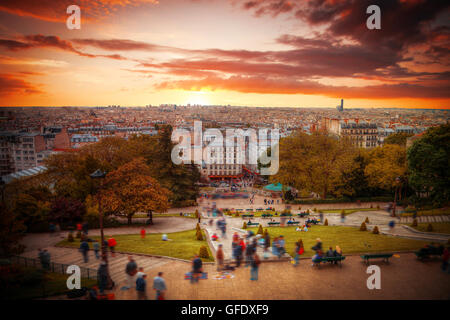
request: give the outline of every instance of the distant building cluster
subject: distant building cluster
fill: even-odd
[[[158,126],[168,124],[175,128],[192,128],[194,121],[202,121],[203,128],[238,128],[242,129],[277,128],[281,138],[291,135],[294,131],[301,131],[310,134],[316,131],[323,130],[340,137],[348,137],[356,147],[372,148],[383,144],[385,138],[394,133],[406,133],[418,135],[424,132],[427,128],[449,122],[448,110],[392,109],[344,109],[344,99],[336,108],[319,108],[263,107],[182,105],[166,104],[158,106],[147,105],[143,107],[122,107],[118,105],[111,105],[107,107],[6,107],[0,108],[0,172],[1,176],[42,166],[44,159],[53,153],[76,150],[84,145],[94,143],[108,136],[128,137],[134,134],[154,135],[158,133]],[[206,164],[201,167],[202,174],[211,178],[234,177],[256,169],[236,163]],[[240,150],[224,146],[214,150],[213,157],[240,156]]]

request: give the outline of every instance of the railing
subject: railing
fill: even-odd
[[[32,267],[42,269],[52,272],[57,273],[66,274],[67,269],[71,264],[63,264],[59,263],[51,262],[47,265],[43,265],[40,260],[36,259],[19,256],[15,256],[10,258],[12,264],[13,263],[23,265],[26,267]],[[89,268],[79,266],[81,278],[92,279],[97,279],[97,270]]]

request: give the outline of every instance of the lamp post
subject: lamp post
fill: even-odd
[[[2,197],[2,204],[4,204],[4,196],[5,182],[1,176],[0,178],[0,185]]]
[[[401,180],[400,177],[397,177],[395,180],[395,191],[393,207],[392,216],[395,217],[396,215],[396,203],[397,199],[398,191],[399,184]]]
[[[103,223],[103,214],[101,202],[101,191],[103,184],[103,180],[106,176],[106,173],[99,169],[96,170],[96,171],[89,175],[93,179],[100,180],[99,189],[98,187],[97,195],[98,199],[99,217],[99,221],[101,236],[101,250],[102,258],[106,265],[106,269],[108,282],[108,286],[107,287],[109,288],[112,282],[112,281],[109,274],[108,262],[107,251],[105,244],[104,236]]]

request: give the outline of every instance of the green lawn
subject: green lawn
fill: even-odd
[[[41,282],[35,281],[28,283],[23,283],[7,288],[0,288],[0,296],[7,300],[27,300],[52,296],[61,295],[65,294],[68,290],[66,282],[69,275],[65,275],[56,273],[47,273],[44,280]],[[81,278],[81,286],[89,288],[97,284],[96,280]],[[35,272],[35,268],[22,268],[26,272]]]
[[[344,209],[345,211],[345,215],[348,215],[356,212],[363,211],[377,211],[381,209],[371,208],[359,208],[357,209]],[[326,209],[324,210],[319,210],[321,211],[325,214],[330,213],[341,213],[342,209]]]
[[[450,223],[448,222],[441,222],[439,223],[431,223],[433,229],[431,232],[439,233],[448,234],[450,235]],[[408,225],[418,230],[419,231],[425,232],[429,232],[427,229],[429,223],[419,223],[417,227],[413,227],[412,225]]]
[[[200,247],[203,245],[208,248],[209,258],[207,259],[203,259],[203,261],[214,261],[213,257],[206,240],[200,241],[195,238],[196,230],[191,230],[173,233],[167,233],[168,237],[171,241],[162,241],[162,234],[158,233],[157,234],[151,233],[146,235],[145,239],[141,239],[140,234],[124,235],[115,235],[114,237],[117,242],[116,250],[123,252],[148,254],[173,257],[188,260],[192,259],[194,255],[199,253]],[[70,246],[78,248],[80,244],[77,238],[75,242],[70,242],[66,240],[61,241],[56,245]],[[100,239],[99,235],[91,238],[94,239]],[[205,234],[203,234],[204,238],[205,240]]]
[[[354,227],[334,226],[323,226],[317,225],[310,228],[308,232],[299,232],[295,231],[296,227],[268,227],[267,229],[272,239],[276,236],[283,235],[286,241],[286,248],[288,253],[292,255],[294,250],[295,242],[302,238],[305,251],[303,256],[310,257],[315,253],[311,248],[316,242],[316,238],[321,238],[324,251],[327,251],[331,245],[334,249],[336,245],[339,245],[345,254],[353,253],[384,252],[414,250],[421,248],[429,242],[402,238],[392,237],[380,234],[376,235],[368,231],[359,231],[359,229]],[[257,228],[251,228],[256,234]]]

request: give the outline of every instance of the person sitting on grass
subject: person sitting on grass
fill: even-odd
[[[213,242],[214,241],[217,241],[218,239],[218,237],[216,233],[214,233],[211,238]]]

